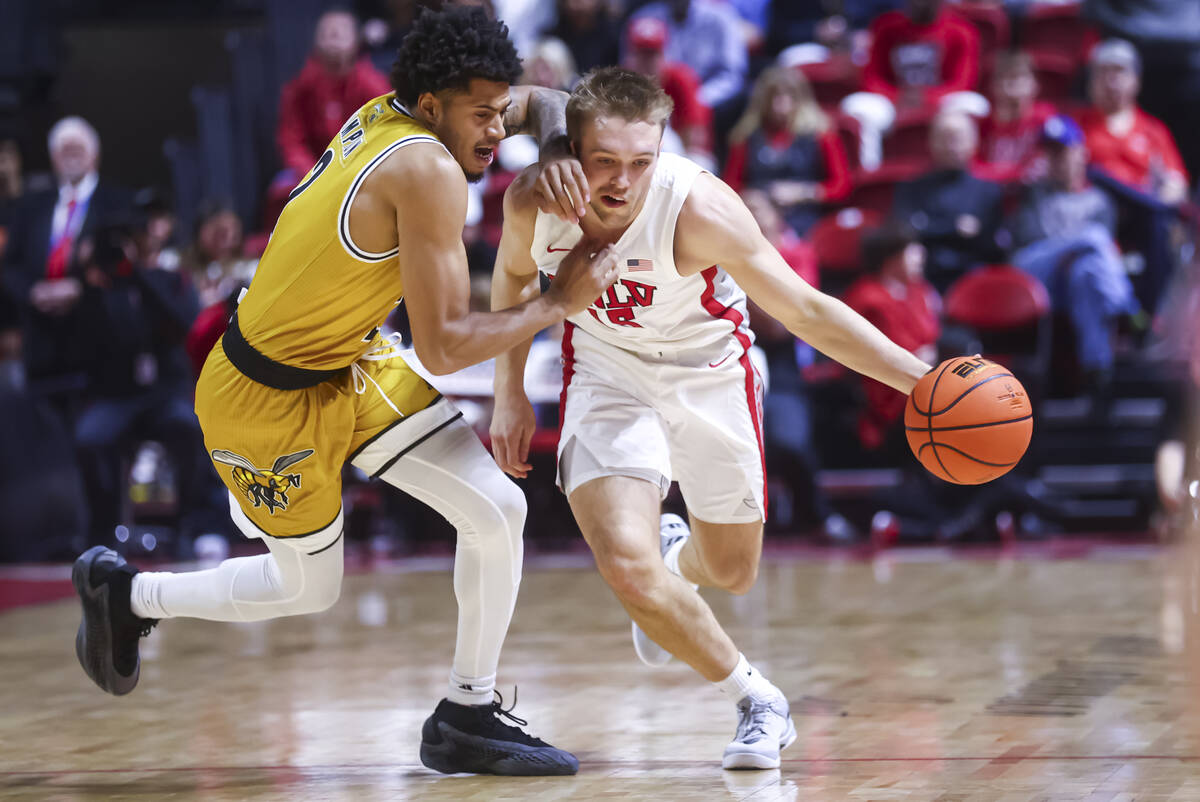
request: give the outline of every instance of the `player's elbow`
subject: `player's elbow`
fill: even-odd
[[[427,345],[421,346],[414,343],[414,350],[418,359],[423,367],[431,374],[440,376],[449,374],[461,369],[462,365],[457,365],[451,354],[443,347]]]

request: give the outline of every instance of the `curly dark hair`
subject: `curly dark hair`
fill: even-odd
[[[508,28],[503,22],[490,18],[482,8],[469,6],[448,6],[439,11],[425,10],[415,21],[412,29],[402,42],[391,72],[391,83],[400,101],[412,105],[422,93],[449,90],[466,91],[471,79],[476,78],[513,84],[522,73],[522,66],[515,47],[508,37]]]

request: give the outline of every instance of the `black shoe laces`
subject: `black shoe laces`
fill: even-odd
[[[159,619],[151,619],[145,618],[143,619],[139,619],[139,628],[138,626],[139,637],[145,637],[149,635],[154,628],[159,623]]]
[[[485,708],[481,717],[491,729],[506,734],[510,740],[541,746],[546,746],[545,742],[524,732],[520,727],[528,726],[528,721],[512,713],[517,703],[517,689],[515,685],[512,705],[506,710],[503,706],[503,698],[499,691],[494,691],[496,699],[490,705]],[[504,723],[503,719],[513,722],[514,726]]]

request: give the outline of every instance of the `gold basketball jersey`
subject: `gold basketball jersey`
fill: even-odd
[[[313,370],[345,368],[369,348],[375,334],[404,294],[397,258],[399,247],[385,252],[367,252],[355,244],[349,230],[349,214],[357,192],[373,170],[397,150],[417,142],[441,143],[432,133],[412,118],[391,93],[371,100],[353,115],[301,183],[292,191],[237,314],[238,325],[247,342],[264,355],[284,365]]]

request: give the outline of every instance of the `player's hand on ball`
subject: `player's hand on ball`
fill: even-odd
[[[568,316],[581,312],[589,306],[614,283],[620,273],[618,257],[611,246],[601,246],[594,241],[584,238],[564,257],[548,291],[564,304]]]
[[[921,378],[908,398],[904,418],[907,439],[918,460],[933,474],[946,481],[961,484],[980,484],[999,477],[1013,468],[1025,453],[1031,439],[1033,420],[1031,403],[1025,389],[1006,367],[977,356],[950,358]]]
[[[516,478],[525,478],[532,467],[528,462],[530,443],[536,427],[536,417],[533,407],[524,392],[517,392],[496,397],[491,424],[489,430],[494,458],[499,467],[506,473]]]

